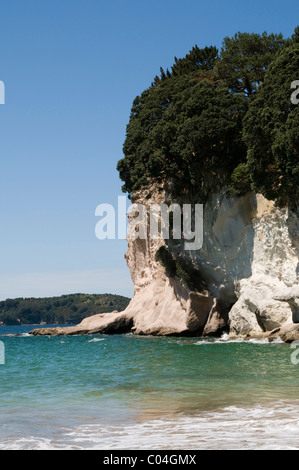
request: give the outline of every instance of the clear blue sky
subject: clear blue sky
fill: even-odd
[[[76,292],[97,293],[108,292],[132,296],[133,287],[124,257],[127,247],[126,240],[98,240],[95,236],[95,208],[102,203],[116,204],[121,191],[121,185],[116,168],[117,161],[122,157],[122,147],[132,102],[135,97],[148,87],[161,66],[166,68],[172,65],[174,56],[183,57],[196,43],[200,47],[214,45],[221,47],[224,36],[232,36],[237,32],[282,32],[286,37],[291,35],[299,20],[299,0],[254,0],[248,3],[238,1],[158,0],[145,1],[141,0],[2,0],[0,6],[0,78],[6,85],[6,104],[0,106],[0,156],[1,160],[0,209],[0,300],[10,297],[50,296]]]

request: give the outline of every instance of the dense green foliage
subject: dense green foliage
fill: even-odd
[[[59,297],[43,298],[25,298],[9,299],[0,302],[0,321],[7,325],[16,324],[38,324],[42,323],[53,324],[76,324],[82,321],[83,318],[96,314],[114,311],[114,310],[123,311],[131,300],[123,296],[108,294],[96,294],[92,295],[86,294],[74,294],[72,295],[64,295]]]
[[[283,49],[269,68],[262,85],[244,120],[244,139],[248,147],[248,166],[252,177],[254,189],[260,192],[266,197],[277,201],[281,205],[298,205],[299,194],[299,106],[292,104],[290,97],[291,93],[291,84],[297,77],[299,81],[299,43],[295,43]]]
[[[150,87],[134,100],[123,149],[125,157],[119,161],[117,167],[121,178],[124,182],[123,191],[128,192],[130,197],[139,189],[149,189],[152,183],[168,190],[174,197],[200,195],[202,203],[210,193],[224,187],[229,188],[239,195],[252,188],[277,201],[288,202],[298,176],[298,108],[290,103],[291,83],[299,78],[298,49],[299,27],[291,38],[285,40],[281,34],[260,34],[238,33],[232,38],[225,38],[220,52],[213,46],[200,49],[197,45],[182,59],[176,59],[170,71],[161,69],[160,77],[156,76]],[[283,185],[283,191],[276,190]]]
[[[221,59],[217,63],[217,73],[220,80],[224,79],[229,88],[235,93],[241,93],[250,98],[257,91],[259,84],[263,82],[265,72],[275,56],[286,43],[281,34],[277,35],[264,33],[261,35],[253,33],[252,34],[244,33],[238,33],[232,38],[226,37],[223,42],[223,48],[221,54]]]

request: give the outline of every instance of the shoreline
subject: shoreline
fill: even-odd
[[[234,405],[219,407],[212,409],[199,411],[168,414],[159,416],[149,413],[128,421],[110,423],[88,418],[81,422],[55,426],[55,431],[47,435],[38,435],[34,433],[25,436],[15,435],[9,435],[1,439],[0,449],[5,450],[142,450],[170,450],[174,449],[183,450],[299,450],[299,444],[298,440],[299,426],[297,416],[299,409],[299,400],[276,400],[266,403],[257,403],[246,406]]]
[[[157,334],[155,331],[151,332],[142,333],[134,331],[134,320],[130,317],[125,317],[123,312],[114,312],[106,314],[100,314],[85,318],[80,324],[43,325],[39,324],[0,325],[0,336],[10,336],[12,333],[2,333],[3,330],[17,327],[30,329],[26,334],[33,336],[76,336],[100,334],[105,335],[115,335],[130,334],[141,337],[161,337],[186,338],[202,340],[218,340],[223,341],[224,336],[228,341],[236,341],[240,340],[246,342],[255,341],[267,341],[270,343],[280,341],[288,344],[294,341],[299,341],[299,324],[295,323],[287,323],[273,330],[263,333],[242,335],[238,335],[229,331],[228,329],[220,334],[214,335],[208,335],[192,334],[192,332],[185,331],[180,334],[175,332],[163,334]]]
[[[149,326],[148,330],[143,332],[139,330],[135,327],[135,318],[132,314],[124,312],[113,312],[100,314],[85,318],[82,322],[77,325],[46,327],[33,328],[28,334],[35,336],[45,335],[50,336],[84,335],[97,334],[122,334],[131,333],[140,336],[164,336],[206,338],[214,335],[207,335],[192,334],[192,331],[185,330],[181,331],[170,330],[163,332],[163,330],[158,330]],[[233,333],[228,330],[221,333],[227,333],[230,339],[243,339],[244,341],[252,339],[266,339],[270,342],[280,338],[284,343],[289,343],[299,340],[299,323],[287,323],[263,333],[249,332],[246,335]],[[219,337],[218,334],[213,336]]]

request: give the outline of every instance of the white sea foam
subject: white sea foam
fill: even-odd
[[[143,450],[149,449],[208,450],[233,450],[237,449],[246,450],[283,450],[292,449],[299,450],[299,402],[288,403],[284,401],[250,407],[243,407],[231,406],[212,411],[207,411],[194,415],[144,420],[131,424],[122,423],[111,425],[101,423],[93,424],[85,424],[69,429],[64,429],[59,432],[57,439],[48,439],[33,436],[19,439],[7,438],[0,445],[0,449],[12,450],[17,449],[79,449],[98,450],[102,449]]]
[[[192,344],[199,345],[203,345],[210,344],[208,345],[219,344],[239,343],[260,344],[281,343],[285,343],[279,338],[274,339],[276,340],[270,342],[267,338],[263,338],[259,339],[255,338],[246,339],[240,338],[230,338],[228,334],[224,333],[220,338],[202,339],[199,340]]]
[[[3,333],[5,334],[0,334],[0,338],[1,336],[10,337],[31,337],[32,339],[32,335],[28,333]]]
[[[105,340],[105,338],[94,338],[88,341],[89,343],[94,342],[106,341]]]

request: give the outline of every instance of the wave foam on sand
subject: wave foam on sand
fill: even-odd
[[[33,436],[15,440],[11,437],[1,444],[0,448],[9,450],[26,449],[66,449],[113,450],[122,449],[137,450],[160,449],[167,450],[171,449],[186,450],[236,450],[257,449],[278,450],[299,449],[299,422],[298,418],[299,402],[288,403],[281,401],[274,404],[258,405],[249,408],[232,406],[214,411],[207,411],[189,416],[178,416],[171,419],[157,419],[126,425],[83,424],[72,429],[61,429],[58,433],[59,439],[46,439]]]

